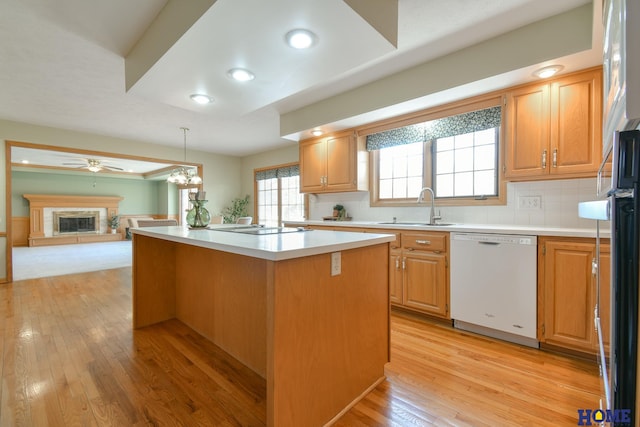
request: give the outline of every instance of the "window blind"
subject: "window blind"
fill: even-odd
[[[447,117],[426,122],[414,124],[369,135],[366,138],[366,147],[368,151],[378,150],[385,148],[412,143],[421,142],[484,130],[501,126],[501,106],[497,106],[484,109]]]
[[[280,178],[298,176],[300,175],[299,166],[298,164],[293,165],[263,170],[257,171],[255,174],[255,178],[257,181],[270,179],[275,178]]]

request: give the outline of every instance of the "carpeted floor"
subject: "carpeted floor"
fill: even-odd
[[[13,248],[13,281],[36,278],[110,269],[131,266],[132,262],[131,241],[126,240],[115,242],[93,243],[36,247],[19,247]]]

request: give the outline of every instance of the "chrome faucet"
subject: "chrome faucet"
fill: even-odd
[[[424,192],[427,191],[431,194],[431,203],[429,221],[429,225],[435,225],[437,220],[441,220],[441,216],[435,214],[435,195],[433,190],[429,187],[424,187],[420,192],[416,203],[421,203],[424,198]]]

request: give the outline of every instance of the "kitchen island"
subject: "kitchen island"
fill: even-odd
[[[388,268],[390,235],[283,229],[273,233],[239,232],[221,226],[216,228],[192,230],[182,227],[154,227],[133,229],[133,327],[138,328],[176,318],[207,338],[267,380],[267,426],[318,426],[330,423],[384,379],[384,366],[389,360],[389,315]]]

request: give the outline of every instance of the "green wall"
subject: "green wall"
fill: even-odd
[[[75,174],[66,174],[38,172],[12,171],[12,216],[29,217],[29,201],[23,198],[23,194],[49,194],[95,196],[117,196],[124,197],[119,206],[119,213],[135,215],[146,214],[152,215],[157,214],[164,215],[177,213],[177,188],[173,185],[162,181],[147,181],[139,179],[131,179],[115,178],[83,173]],[[168,196],[170,192],[176,193],[173,197]],[[176,206],[168,206],[173,202]]]

